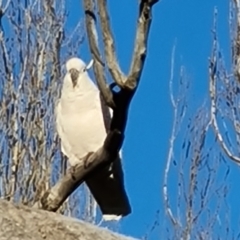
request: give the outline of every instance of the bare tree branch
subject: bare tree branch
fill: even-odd
[[[113,131],[108,134],[103,147],[101,148],[90,156],[85,158],[81,163],[77,165],[70,171],[61,179],[59,181],[56,185],[45,193],[41,200],[41,204],[42,204],[41,208],[45,210],[52,211],[57,211],[64,201],[68,198],[71,193],[75,191],[78,186],[88,177],[88,174],[94,174],[94,170],[99,167],[105,167],[102,165],[109,163],[113,159],[115,159],[122,145],[123,139],[122,134],[117,131]]]
[[[114,102],[113,101],[113,96],[111,90],[108,86],[106,80],[103,67],[104,65],[102,61],[100,56],[100,52],[98,48],[97,34],[96,25],[96,17],[93,8],[93,0],[84,0],[83,2],[85,10],[86,19],[85,20],[89,44],[91,53],[94,60],[94,72],[95,76],[99,76],[96,79],[100,90],[106,103],[109,107],[114,108],[115,106]]]
[[[240,157],[234,155],[228,147],[224,140],[224,139],[218,126],[217,119],[217,108],[216,104],[217,100],[216,97],[217,73],[217,59],[218,51],[217,46],[216,25],[216,17],[217,11],[215,11],[214,27],[213,32],[213,45],[212,56],[209,62],[209,88],[211,103],[211,110],[210,108],[211,116],[211,123],[217,139],[222,149],[229,158],[233,161],[239,164],[240,164]]]
[[[169,142],[169,149],[165,168],[164,172],[163,187],[163,197],[165,209],[166,213],[170,219],[174,227],[175,225],[180,226],[180,224],[177,219],[174,215],[169,202],[168,178],[169,174],[170,166],[172,160],[174,156],[174,144],[177,133],[177,127],[178,107],[179,101],[175,100],[172,87],[173,83],[174,72],[175,50],[175,46],[174,46],[172,51],[171,64],[171,71],[169,85],[170,94],[171,102],[172,105],[174,110],[174,114],[171,136]]]
[[[84,0],[84,5],[86,17],[86,24],[87,28],[86,28],[88,36],[90,43],[90,49],[92,54],[94,54],[96,60],[102,64],[104,67],[104,64],[101,58],[101,56],[100,52],[98,48],[98,34],[96,28],[96,17],[94,11],[94,5],[93,0],[86,0],[85,2]]]
[[[235,32],[232,34],[236,35],[232,38],[234,38],[232,45],[233,49],[232,48],[233,52],[234,70],[234,73],[238,82],[240,82],[240,1],[238,0],[233,0],[234,5],[235,5],[236,23]]]
[[[154,4],[158,2],[158,0],[153,1],[149,0],[141,0],[139,8],[139,16],[138,23],[135,40],[135,44],[133,56],[129,75],[125,84],[125,87],[132,90],[136,88],[139,82],[144,65],[146,54],[148,36],[152,18],[152,7]]]
[[[106,5],[107,1],[97,0],[98,4],[99,14],[101,26],[101,31],[103,38],[105,54],[108,67],[110,73],[112,77],[117,84],[120,88],[124,88],[125,77],[121,71],[120,67],[119,67],[115,53],[116,52],[114,44],[114,41],[110,27],[110,20],[108,14]]]

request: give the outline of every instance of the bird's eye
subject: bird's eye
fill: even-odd
[[[86,72],[87,68],[85,66],[82,71],[85,72]]]

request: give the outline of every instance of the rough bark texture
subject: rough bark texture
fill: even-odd
[[[94,226],[88,223],[60,215],[58,214],[23,206],[15,206],[11,203],[6,201],[0,200],[0,240],[44,240],[79,240],[135,240],[132,238],[126,237],[109,231],[109,230]]]

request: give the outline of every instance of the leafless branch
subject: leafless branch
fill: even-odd
[[[239,157],[234,155],[231,151],[226,144],[219,128],[218,125],[216,117],[217,113],[216,102],[216,92],[215,88],[216,80],[216,76],[214,72],[216,72],[214,70],[216,66],[216,60],[214,59],[212,59],[210,63],[209,71],[210,81],[210,87],[211,105],[211,115],[212,125],[218,141],[221,147],[227,156],[233,161],[239,164],[240,164],[240,159]]]
[[[173,214],[169,201],[168,186],[168,178],[170,167],[171,162],[174,156],[174,144],[176,136],[177,128],[178,107],[178,101],[176,102],[174,98],[173,89],[174,68],[174,64],[175,58],[174,59],[175,52],[175,45],[172,52],[171,63],[171,72],[169,84],[171,102],[174,110],[174,120],[172,128],[172,132],[170,138],[169,149],[166,164],[164,173],[163,188],[163,196],[165,208],[165,210],[173,225],[174,226],[178,225],[179,226],[181,225]]]
[[[103,64],[100,56],[100,52],[98,48],[97,34],[96,25],[96,17],[93,8],[93,0],[84,0],[85,16],[86,27],[88,38],[91,53],[94,60],[94,73],[97,77],[96,79],[100,90],[107,105],[111,107],[112,108],[116,107],[115,106],[113,99],[113,95],[111,90],[107,84],[104,72]]]
[[[233,2],[235,9],[236,26],[234,30],[235,30],[233,34],[234,36],[232,42],[233,53],[234,69],[234,73],[239,83],[240,83],[240,1],[238,0],[233,0]]]
[[[212,56],[209,62],[209,88],[211,103],[211,110],[210,108],[211,116],[211,122],[217,139],[222,149],[229,158],[233,161],[239,164],[240,164],[240,157],[234,155],[228,147],[224,140],[224,139],[218,126],[217,119],[217,108],[216,103],[217,99],[216,97],[217,73],[217,60],[218,50],[217,45],[216,26],[216,22],[215,23],[214,21],[213,40],[213,45]],[[215,16],[215,21],[216,21],[216,17]]]
[[[107,10],[107,6],[106,5],[107,1],[97,0],[98,4],[99,14],[101,26],[101,31],[103,38],[105,53],[108,68],[111,75],[114,80],[118,85],[119,87],[124,88],[125,77],[121,71],[119,66],[117,60],[115,53],[116,52],[114,44],[114,41],[110,27],[110,22]]]
[[[206,123],[202,126],[199,126],[199,131],[200,135],[197,143],[195,141],[192,151],[193,152],[192,161],[189,174],[189,182],[188,187],[187,202],[186,221],[186,225],[184,233],[184,237],[183,239],[187,240],[191,239],[191,235],[193,227],[194,221],[194,219],[196,219],[194,212],[194,201],[196,196],[195,195],[195,190],[197,187],[197,178],[199,174],[199,167],[201,163],[202,159],[203,149],[205,144],[205,140],[210,126],[210,123]],[[197,115],[195,121],[196,119],[195,125],[200,122],[202,117],[200,113],[199,115]]]
[[[157,4],[158,0],[153,1],[149,0],[142,0],[140,1],[139,10],[139,15],[135,41],[134,51],[129,75],[125,84],[125,88],[130,89],[132,90],[136,88],[139,82],[144,65],[145,60],[146,56],[147,47],[147,43],[149,31],[151,25],[152,17],[152,7],[156,2]]]
[[[159,1],[154,1],[146,0],[141,0],[139,7],[139,13],[138,24],[136,32],[135,43],[134,51],[129,75],[126,78],[121,71],[116,59],[115,52],[114,42],[110,26],[109,18],[106,7],[106,1],[98,1],[98,6],[100,18],[101,26],[101,31],[103,38],[105,50],[105,54],[109,70],[113,79],[118,86],[123,89],[130,90],[135,90],[140,79],[143,68],[146,55],[147,42],[149,30],[151,23],[151,16],[152,6]],[[92,25],[96,21],[96,17],[93,10],[93,0],[84,0],[85,11],[86,15],[86,24],[88,35],[89,43],[93,58],[97,57],[94,55],[99,55],[99,50],[95,51],[97,47],[96,40],[96,27]],[[112,99],[108,89],[106,91],[106,80],[104,85],[102,79],[99,84],[100,88],[105,100],[109,106],[114,106],[109,99]],[[103,74],[103,69],[99,69],[99,71],[95,71],[95,75],[98,82],[100,77],[101,79]]]

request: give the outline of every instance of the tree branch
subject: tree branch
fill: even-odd
[[[101,26],[101,31],[103,38],[105,54],[108,67],[110,73],[112,77],[117,84],[120,88],[124,88],[124,82],[126,77],[125,77],[121,71],[119,66],[117,60],[115,53],[114,39],[113,38],[110,26],[110,22],[106,7],[106,3],[107,1],[100,0],[96,1],[98,2],[99,15]]]
[[[158,0],[141,0],[139,8],[139,14],[138,23],[135,40],[135,44],[133,56],[129,75],[125,85],[126,88],[131,90],[136,88],[139,82],[144,65],[146,54],[148,36],[152,18],[152,7],[156,2],[157,4]]]
[[[209,61],[209,89],[211,106],[210,110],[211,118],[211,122],[215,135],[220,146],[224,152],[231,160],[235,162],[239,165],[240,163],[240,157],[234,155],[228,147],[224,140],[224,139],[219,128],[217,120],[217,108],[216,104],[217,102],[217,95],[216,88],[217,82],[216,84],[218,74],[217,59],[218,52],[217,45],[216,24],[216,16],[217,12],[215,11],[214,25],[213,32],[213,45],[212,56],[210,60]]]
[[[90,174],[94,174],[94,172],[97,168],[101,168],[108,163],[115,159],[122,145],[123,140],[123,136],[119,131],[114,130],[109,132],[102,148],[88,157],[85,157],[83,161],[82,161],[71,170],[53,187],[46,192],[41,199],[41,204],[40,208],[53,212],[57,211],[62,204],[79,186]]]
[[[96,26],[96,18],[95,14],[93,10],[93,1],[91,0],[84,0],[83,2],[85,10],[85,21],[88,38],[90,50],[92,54],[92,56],[94,60],[94,65],[93,67],[95,76],[97,76],[96,79],[99,88],[107,105],[112,108],[116,107],[113,101],[113,97],[111,89],[108,87],[104,73],[104,64],[101,59],[100,54],[100,52],[98,48],[98,44]]]
[[[234,73],[238,82],[240,82],[240,45],[240,1],[238,0],[233,0],[234,6],[234,12],[236,15],[236,26],[234,30],[236,33],[231,34],[235,37],[232,40],[233,43],[232,44],[233,46],[232,51],[234,63]]]

